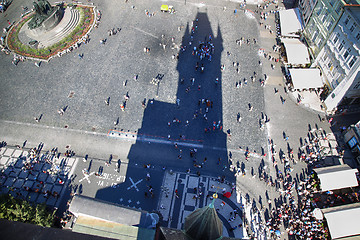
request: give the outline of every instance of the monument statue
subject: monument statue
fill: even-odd
[[[35,0],[33,3],[34,8],[35,12],[34,16],[32,18],[28,23],[29,29],[34,29],[40,26],[56,9],[56,8],[51,6],[49,2],[46,0],[39,0],[36,2]]]

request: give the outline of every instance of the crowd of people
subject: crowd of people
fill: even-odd
[[[303,182],[297,182],[291,175],[294,166],[297,162],[292,148],[288,145],[288,154],[282,153],[277,160],[276,144],[269,138],[269,144],[273,166],[276,170],[276,176],[272,177],[267,173],[265,164],[261,164],[259,168],[259,179],[277,190],[282,196],[274,203],[268,198],[270,217],[265,223],[271,238],[277,238],[285,231],[290,235],[296,236],[301,239],[313,239],[326,238],[328,234],[325,221],[313,218],[312,212],[322,198],[312,199],[312,192],[315,184],[313,178]],[[310,167],[314,167],[321,158],[322,149],[318,144],[319,140],[326,139],[326,134],[320,130],[310,131],[308,137],[303,143],[299,150],[298,159],[307,163]],[[198,106],[193,115],[193,120],[200,118],[204,120],[206,126],[203,132],[208,133],[223,130],[222,121],[217,119],[208,120],[208,115],[214,104],[212,100],[202,97],[198,102]],[[204,72],[204,64],[200,62],[206,59],[211,61],[215,49],[211,34],[205,37],[205,41],[201,41],[198,46],[193,47],[192,54],[201,61],[196,63],[195,70]],[[327,193],[326,202],[327,206],[332,206],[341,201],[359,202],[358,192],[342,195]],[[31,149],[28,156],[29,162],[25,163],[23,170],[31,172],[35,164],[42,160],[52,163],[50,158],[40,159],[41,144],[39,147]],[[197,160],[197,148],[190,149],[190,156],[197,175],[200,176],[200,170],[207,162],[207,158]],[[275,65],[280,59],[260,48],[259,55],[272,62],[271,67],[275,69]],[[66,52],[70,52],[91,39],[86,34],[80,41],[70,48],[58,53],[58,57]],[[240,46],[244,45],[257,44],[257,38],[241,38],[235,41]],[[195,33],[198,29],[198,18],[192,23],[189,47],[193,42]],[[188,94],[194,84],[199,91],[201,87],[193,76],[184,91]],[[245,167],[232,165],[236,176],[246,176]],[[154,197],[154,188],[150,184],[144,194],[145,198]],[[178,127],[182,122],[175,116],[172,121],[167,122],[169,127]],[[235,88],[239,88],[247,85],[249,81],[245,78],[236,82]],[[121,110],[125,112],[126,104],[129,99],[129,93],[125,93],[123,102],[120,106]],[[259,122],[260,128],[264,130],[264,124],[270,120],[264,114]],[[255,11],[260,14],[260,19],[265,21],[271,12],[263,12]],[[195,199],[199,198],[203,193],[201,188],[194,188]],[[44,191],[44,196],[59,197],[57,192]],[[40,180],[35,189],[25,188],[26,191],[40,191],[42,182]],[[114,35],[121,30],[113,28],[108,31],[109,37]],[[240,73],[240,64],[234,61],[233,65],[237,72]],[[268,77],[265,73],[264,78],[260,78],[260,83],[263,87]],[[52,149],[51,155],[59,157],[58,149]],[[179,150],[178,159],[182,159],[182,149],[178,149],[176,142],[174,147]],[[74,151],[68,150],[64,156],[69,157],[74,155]],[[249,80],[254,83],[257,76],[255,71]],[[229,222],[235,219],[239,213],[233,212]],[[279,47],[275,44],[273,48],[274,53],[279,52]],[[60,116],[64,114],[66,107],[59,109]],[[247,161],[250,153],[248,149],[244,152]],[[186,52],[186,46],[180,46],[180,52]],[[145,10],[145,14],[150,17],[155,14]],[[236,119],[240,123],[242,118],[238,112]],[[148,172],[145,177],[147,181],[152,181]],[[233,231],[242,225],[236,225],[229,230]],[[106,38],[100,40],[101,45],[106,43]],[[146,47],[143,52],[149,53],[151,49]],[[110,97],[105,100],[105,104],[109,105]],[[249,103],[249,111],[253,111],[253,106]],[[184,127],[189,126],[190,122],[186,120]],[[175,102],[180,108],[180,98]],[[50,169],[45,174],[55,174]],[[219,84],[219,78],[215,78],[215,84]],[[180,140],[184,140],[185,136],[180,134]],[[265,10],[268,5],[258,7]],[[144,168],[150,168],[150,164],[146,164]],[[286,133],[283,140],[288,141]],[[63,184],[63,180],[59,178],[59,183]],[[223,64],[220,69],[226,70]],[[280,97],[283,104],[286,100]],[[145,109],[145,101],[141,103]],[[230,129],[227,136],[231,137]],[[184,84],[183,78],[179,83]],[[261,212],[255,208],[254,212]],[[179,197],[176,189],[175,195]],[[102,170],[97,173],[102,175]],[[217,164],[220,165],[220,157]],[[264,26],[271,31],[270,27]],[[224,182],[225,177],[220,179]],[[169,134],[167,139],[171,140]],[[260,60],[259,65],[263,65]],[[98,13],[98,22],[100,17]]]
[[[265,176],[270,186],[276,187],[281,196],[279,200],[275,201],[275,207],[269,200],[270,217],[266,224],[270,235],[275,238],[280,236],[285,233],[300,239],[327,239],[329,236],[326,220],[322,219],[317,219],[313,213],[316,208],[325,208],[342,205],[350,203],[359,202],[360,189],[356,188],[351,191],[334,191],[321,192],[319,188],[319,183],[314,172],[310,173],[309,177],[301,176],[299,182],[291,176],[292,169],[290,165],[302,161],[306,163],[309,169],[323,166],[322,162],[323,150],[324,147],[319,144],[319,140],[328,141],[328,135],[321,128],[310,129],[305,139],[300,138],[300,146],[297,158],[294,155],[293,150],[288,144],[288,150],[287,154],[281,151],[279,158],[285,169],[281,170],[274,156],[277,154],[273,140],[269,139],[269,144],[272,153],[273,165],[277,171],[276,178],[274,181]],[[284,132],[284,140],[287,141],[287,136]],[[266,175],[265,170],[263,174]]]
[[[320,181],[317,176],[316,173],[312,173],[306,183],[305,182],[307,191],[312,193],[313,197],[312,198],[312,206],[319,208],[324,208],[333,207],[341,205],[354,203],[359,202],[360,187],[354,187],[350,190],[348,189],[342,190],[338,190],[322,192],[320,188]]]
[[[328,230],[324,226],[323,221],[315,219],[312,214],[312,209],[310,200],[306,197],[301,198],[298,205],[294,197],[290,196],[288,199],[289,202],[280,204],[271,210],[270,217],[266,224],[270,234],[271,238],[276,238],[280,237],[282,233],[282,225],[288,234],[288,235],[296,237],[300,239],[327,239],[328,235]]]
[[[278,155],[276,144],[269,138],[269,148],[276,173],[274,178],[266,172],[267,168],[264,164],[260,164],[259,171],[259,180],[264,181],[269,187],[273,187],[281,195],[279,200],[275,199],[275,203],[268,198],[269,208],[269,217],[266,222],[266,228],[271,239],[279,238],[284,234],[301,239],[327,239],[329,235],[325,220],[319,220],[314,217],[312,213],[315,208],[321,206],[316,202],[324,203],[324,199],[317,198],[313,198],[314,194],[312,187],[309,183],[310,180],[299,182],[292,176],[293,166],[300,161],[306,162],[310,168],[320,166],[320,160],[323,155],[324,147],[319,144],[319,140],[327,140],[327,134],[321,129],[309,131],[308,137],[304,139],[299,149],[297,159],[294,153],[288,142],[287,154],[280,149]],[[341,195],[334,193],[323,193],[325,196],[325,203],[327,207],[336,206],[336,203],[343,204],[346,202],[357,202],[359,193],[357,191]],[[280,57],[276,57],[280,49],[279,45],[273,45],[273,53],[260,49],[258,54],[271,62],[271,67],[274,69],[277,62],[281,61]],[[263,6],[257,6],[261,11],[255,11],[260,15],[260,19],[264,21],[268,18],[269,14],[275,13],[275,11],[266,12],[261,10],[265,10],[270,3]],[[234,168],[237,175],[246,175],[246,169],[238,166]],[[252,43],[251,39],[240,39],[235,42],[239,45]],[[289,137],[284,131],[284,141],[288,141]],[[284,105],[286,99],[280,96],[281,101]],[[271,30],[270,26],[265,24],[265,29]],[[265,208],[262,206],[261,212],[265,212]],[[243,87],[238,82],[236,87]],[[279,91],[275,88],[275,95]],[[242,119],[238,114],[237,119]],[[264,25],[261,21],[259,25]],[[262,66],[262,61],[258,63]],[[233,67],[238,67],[235,63]],[[256,174],[252,174],[254,178]]]
[[[211,33],[208,38],[209,40],[210,41],[200,42],[200,43],[198,47],[194,47],[192,54],[196,56],[201,60],[206,59],[208,59],[210,62],[212,58],[212,54],[214,53],[214,46],[212,42],[211,43],[212,37]]]
[[[0,174],[1,178],[5,178],[16,175],[17,180],[21,174],[25,175],[28,174],[27,178],[31,178],[34,182],[34,184],[27,185],[26,182],[19,188],[12,186],[8,186],[6,187],[18,197],[26,199],[24,198],[27,197],[23,195],[22,191],[31,192],[42,194],[44,198],[48,199],[52,197],[57,199],[61,194],[55,190],[50,189],[45,187],[45,180],[51,175],[54,179],[54,183],[58,184],[63,185],[65,180],[61,175],[63,167],[65,167],[66,163],[66,159],[64,158],[61,160],[59,165],[54,164],[59,158],[61,153],[57,152],[57,148],[54,148],[50,151],[45,154],[42,152],[44,144],[40,143],[37,147],[30,148],[24,156],[20,156],[17,161],[10,164],[7,168],[2,170]],[[20,149],[24,149],[26,144],[26,140],[22,146],[16,146]],[[38,168],[44,164],[48,164],[50,166],[47,168]],[[7,144],[3,141],[0,147],[5,147]],[[39,174],[40,170],[40,174],[44,174],[46,176],[41,178]],[[65,154],[65,156],[73,151],[69,150]],[[21,173],[18,173],[18,168],[20,168]],[[20,165],[18,161],[22,161]]]

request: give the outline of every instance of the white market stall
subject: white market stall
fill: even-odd
[[[281,36],[286,37],[299,37],[298,33],[302,31],[303,27],[303,26],[300,13],[299,8],[292,8],[294,9],[280,10],[279,13]]]
[[[337,190],[340,189],[358,186],[358,182],[356,177],[357,169],[353,169],[348,166],[349,165],[343,164],[345,165],[339,165],[333,166],[314,169],[320,182],[320,187],[321,191]]]
[[[286,53],[286,57],[287,59],[285,63],[289,65],[305,65],[310,63],[310,58],[307,46],[302,42],[298,39],[294,38],[295,39],[285,38],[281,38],[281,40],[285,48]]]
[[[290,68],[289,71],[292,81],[294,90],[313,89],[317,89],[323,87],[323,83],[321,79],[320,72],[321,71],[317,68]]]
[[[342,238],[347,239],[360,239],[360,217],[359,219],[360,213],[360,203],[356,203],[354,204],[349,204],[337,207],[326,208],[321,210],[323,213],[327,223],[331,237],[331,239],[338,239]]]

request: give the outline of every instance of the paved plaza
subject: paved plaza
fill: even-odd
[[[17,66],[11,64],[12,56],[3,55],[1,66],[2,77],[1,102],[1,119],[16,122],[35,123],[34,118],[42,115],[39,125],[99,132],[104,133],[115,127],[120,130],[135,132],[142,127],[145,112],[140,103],[145,100],[146,104],[152,99],[172,106],[159,121],[155,132],[146,133],[147,129],[143,129],[145,134],[152,134],[167,138],[167,122],[178,116],[183,125],[187,119],[197,131],[186,137],[204,141],[203,126],[192,119],[199,98],[207,98],[213,102],[217,115],[225,116],[223,120],[215,116],[214,121],[222,120],[225,130],[232,129],[232,145],[237,146],[236,142],[241,142],[253,149],[261,150],[263,139],[257,137],[262,134],[256,124],[264,109],[263,89],[257,79],[255,83],[249,82],[247,87],[235,90],[236,83],[250,77],[255,70],[261,78],[261,70],[258,64],[259,58],[256,53],[259,48],[258,44],[237,46],[236,40],[242,38],[259,38],[258,23],[240,11],[235,16],[233,10],[239,4],[229,3],[228,10],[224,11],[222,3],[210,2],[204,5],[188,2],[186,6],[179,2],[176,14],[169,14],[158,12],[161,1],[149,3],[145,0],[127,4],[117,2],[98,2],[93,2],[103,14],[98,28],[92,31],[90,42],[71,53],[42,64],[40,68],[36,67],[32,61],[27,61]],[[195,72],[196,57],[191,55],[193,46],[189,46],[192,22],[198,19],[198,29],[194,35],[194,45],[212,33],[215,51],[212,62],[205,61],[205,73]],[[252,104],[255,110],[243,118],[241,129],[236,123],[236,112],[247,113],[248,103]],[[124,100],[124,94],[129,94],[125,112],[120,111],[120,105]],[[159,74],[164,75],[159,84],[154,86],[150,81]],[[122,29],[114,36],[108,36],[107,31],[115,27]],[[188,104],[185,99],[193,105],[185,116],[181,107]],[[144,10],[157,13],[152,17],[146,17]],[[58,110],[67,106],[65,114],[60,117]],[[233,62],[239,62],[239,75],[233,66]],[[181,100],[179,112],[175,106],[177,98]],[[216,76],[220,79],[219,87],[214,86]],[[151,110],[146,109],[150,117],[157,117]],[[100,44],[99,39],[108,38],[105,45]],[[147,54],[142,51],[145,47],[152,49]],[[179,52],[179,61],[171,58]],[[180,45],[188,48],[185,52],[180,51]],[[109,107],[103,102],[110,96]],[[189,83],[191,77],[195,78],[194,86]],[[16,87],[8,80],[16,79]],[[219,67],[225,64],[225,70],[221,72]],[[190,88],[189,94],[184,93],[189,84]],[[84,54],[83,59],[79,59],[78,54]],[[185,80],[184,85],[180,85],[181,78]],[[16,21],[18,15],[9,21]],[[197,93],[201,84],[201,93]],[[119,117],[118,124],[113,126]],[[165,50],[160,44],[166,45]]]
[[[129,2],[90,0],[102,14],[99,26],[90,32],[90,42],[67,54],[36,66],[33,61],[21,62],[16,66],[11,63],[13,55],[0,54],[0,140],[8,143],[7,147],[1,148],[0,163],[3,173],[1,192],[11,192],[15,190],[27,197],[24,187],[35,188],[39,181],[43,182],[42,191],[56,191],[60,197],[44,198],[42,193],[31,191],[31,201],[65,209],[71,193],[80,194],[139,209],[161,213],[163,226],[182,228],[186,216],[195,209],[209,204],[212,193],[218,192],[220,196],[215,205],[224,224],[224,235],[242,238],[250,235],[249,229],[253,229],[256,236],[266,238],[262,228],[271,209],[268,204],[283,197],[278,188],[258,179],[262,169],[273,178],[284,165],[279,158],[293,150],[295,157],[310,132],[326,136],[332,132],[327,121],[320,121],[324,114],[295,103],[284,86],[280,63],[265,59],[259,50],[278,56],[272,49],[276,42],[275,37],[263,24],[275,27],[275,18],[272,11],[266,20],[260,20],[257,5],[240,6],[236,1],[165,1],[176,9],[175,14],[159,12],[163,1],[128,0]],[[0,16],[0,27],[5,28],[8,23],[19,19],[18,9],[31,3],[19,0],[14,0],[10,8]],[[29,149],[37,146],[40,142],[44,143],[39,162],[35,164],[32,174],[21,172],[29,156]],[[199,59],[194,53],[206,42],[212,43],[214,49],[210,59]],[[291,163],[293,177],[300,181],[306,177],[306,163]],[[232,184],[236,184],[232,196],[226,199],[221,190],[232,191]],[[61,157],[57,158],[49,153],[53,147],[57,147]],[[234,221],[228,222],[234,209],[240,213]],[[63,155],[70,148],[76,155],[68,158]],[[110,37],[108,31],[114,28],[122,29]],[[57,173],[44,175],[49,169],[56,169]],[[254,207],[262,209],[261,215],[253,211]],[[267,13],[276,8],[270,3]],[[232,226],[244,225],[230,232]],[[278,160],[278,168],[274,167],[273,160]],[[65,108],[63,116],[57,112]],[[195,197],[200,188],[203,193]],[[270,138],[275,152],[271,151]],[[100,44],[101,39],[106,39],[105,44]],[[59,177],[64,183],[59,185]],[[26,139],[27,145],[21,147]],[[284,232],[282,238],[288,237]]]

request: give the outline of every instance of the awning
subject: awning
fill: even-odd
[[[322,209],[325,218],[326,218],[331,237],[333,239],[337,239],[345,237],[355,236],[359,237],[360,233],[360,203],[353,204],[349,204],[337,207]]]
[[[279,12],[280,24],[281,32],[281,36],[290,37],[299,37],[298,33],[297,35],[296,33],[300,32],[303,28],[303,26],[300,14],[299,8],[293,8],[295,9],[281,10]]]
[[[308,50],[307,46],[298,39],[282,38],[281,39],[285,47],[287,59],[287,64],[298,65],[303,64],[308,64],[310,63],[310,59]]]
[[[319,88],[323,87],[323,84],[320,75],[320,70],[316,68],[291,68],[289,70],[291,77],[294,89],[302,90],[304,89]]]
[[[143,240],[154,239],[155,233],[155,229],[140,228],[133,226],[129,226],[125,224],[116,223],[82,215],[76,219],[76,222],[72,229],[72,232],[80,233],[108,238],[114,239],[125,240]]]
[[[145,211],[119,205],[84,196],[76,195],[72,200],[69,209],[69,211],[77,217],[82,216],[89,216],[94,218],[117,223],[121,224],[125,224],[131,226],[135,226],[143,228],[154,228],[157,223],[156,214],[149,213]]]
[[[356,174],[358,171],[357,169],[353,169],[349,167],[349,166],[345,164],[346,165],[340,165],[328,167],[314,169],[320,181],[320,189],[323,191],[334,190],[352,187],[358,186],[357,177],[356,179]]]

